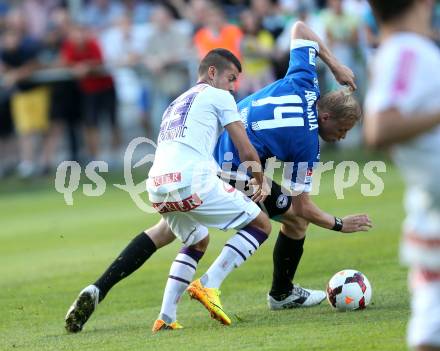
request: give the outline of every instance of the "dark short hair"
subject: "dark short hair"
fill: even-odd
[[[214,66],[219,72],[223,72],[225,69],[229,68],[232,63],[237,69],[241,74],[242,70],[242,66],[238,58],[230,51],[226,49],[221,48],[217,48],[210,51],[208,53],[202,60],[200,63],[198,71],[199,75],[205,74],[210,66]]]
[[[400,16],[406,12],[417,0],[368,0],[372,8],[374,14],[376,18],[379,22],[387,22],[396,18]]]

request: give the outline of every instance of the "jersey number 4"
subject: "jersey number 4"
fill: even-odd
[[[259,130],[289,127],[303,127],[305,124],[303,116],[297,116],[299,114],[303,115],[304,111],[302,105],[303,102],[300,96],[296,95],[285,95],[287,96],[273,97],[268,97],[253,101],[252,103],[252,107],[256,107],[268,105],[277,105],[273,110],[273,119],[257,121],[252,123],[252,130]],[[294,113],[296,116],[292,116]]]

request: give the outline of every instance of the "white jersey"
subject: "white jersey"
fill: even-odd
[[[241,121],[237,106],[233,97],[228,91],[215,88],[207,84],[198,84],[174,100],[163,114],[158,140],[158,144],[153,165],[149,173],[148,187],[159,193],[165,193],[191,185],[194,177],[201,174],[216,174],[218,167],[213,156],[215,146],[224,126],[236,121]]]
[[[372,74],[370,87],[366,99],[366,105],[367,115],[391,108],[397,108],[405,118],[411,118],[432,113],[440,113],[440,51],[434,43],[419,35],[411,33],[399,33],[389,38],[378,50],[371,69]],[[409,245],[403,244],[403,257],[405,261],[430,266],[440,267],[440,250],[435,250],[429,254],[435,245],[429,244],[440,239],[440,158],[439,154],[440,146],[440,126],[414,139],[398,145],[393,148],[393,159],[401,171],[407,186],[405,201],[407,216],[405,223],[406,241]],[[418,250],[413,248],[429,246],[429,250]]]

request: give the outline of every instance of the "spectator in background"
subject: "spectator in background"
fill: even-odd
[[[355,94],[360,102],[362,101],[365,89],[365,72],[360,41],[361,18],[358,18],[356,14],[351,14],[343,10],[342,0],[328,0],[328,9],[324,10],[321,14],[325,29],[328,44],[336,58],[343,64],[351,68],[355,74],[358,89]],[[360,126],[356,126],[352,131],[337,147],[348,148],[360,145],[362,141],[361,130]],[[329,70],[326,70],[325,86],[329,90],[339,89],[339,85],[330,74]],[[328,147],[336,147],[329,143]]]
[[[327,40],[331,50],[340,62],[354,70],[356,66],[356,51],[358,48],[359,37],[358,36],[358,19],[354,16],[343,11],[342,4],[342,0],[328,0],[328,4],[329,8],[322,13],[322,18],[325,28]],[[333,86],[337,83],[332,79],[332,84]]]
[[[342,0],[342,7],[344,12],[356,17],[359,19],[362,19],[370,8],[370,5],[369,5],[367,0]]]
[[[145,50],[148,41],[147,38],[149,31],[143,26],[134,25],[132,18],[130,13],[126,13],[117,20],[114,26],[103,33],[100,40],[102,47],[105,61],[110,70],[114,80],[118,101],[123,109],[131,105],[132,109],[129,114],[139,116],[139,101],[142,89],[142,78],[139,71],[142,56]],[[147,134],[152,132],[147,126]]]
[[[374,36],[368,38],[365,25],[365,19],[371,10],[370,6],[367,0],[342,0],[342,12],[351,16],[356,24],[357,35],[353,49],[354,62],[354,66],[350,66],[353,70],[356,76],[358,83],[358,88],[356,94],[360,101],[363,101],[363,97],[365,93],[367,76],[366,63],[368,59],[368,55],[371,55],[371,47],[372,43],[368,40],[374,40]],[[374,23],[374,18],[370,18],[369,24],[374,25],[371,21],[372,19]],[[357,134],[355,133],[351,133],[350,137]],[[372,33],[374,35],[374,28]]]
[[[274,53],[275,60],[274,61],[274,70],[277,78],[283,78],[287,69],[289,64],[290,52],[291,28],[296,21],[302,21],[309,27],[325,42],[326,40],[326,36],[325,29],[319,16],[319,14],[312,12],[310,2],[308,5],[300,3],[296,9],[296,14],[285,27],[283,31],[276,40],[276,49]],[[320,80],[321,91],[326,91],[325,84],[321,84],[326,80],[321,81],[322,77],[326,77],[323,73],[327,66],[319,60],[317,60],[318,79]]]
[[[4,91],[0,87],[0,179],[6,176],[12,172],[16,164],[16,154],[14,138],[14,132],[10,104],[10,96]],[[0,75],[3,70],[0,65]]]
[[[13,168],[15,164],[15,157],[16,153],[13,148],[15,143],[13,138],[14,134],[10,105],[10,94],[0,86],[0,179],[7,175]],[[0,2],[0,36],[5,29],[5,23],[6,15],[9,9],[7,2],[2,0]],[[0,62],[0,75],[2,75],[4,70],[1,59]]]
[[[295,16],[289,20],[283,31],[276,40],[277,44],[277,49],[285,53],[289,56],[290,52],[291,28],[295,22],[299,21],[303,22],[315,32],[321,38],[326,42],[326,33],[325,28],[319,15],[319,13],[314,12],[310,9],[310,5],[304,5],[300,4],[296,9]]]
[[[240,99],[241,98],[251,94],[274,81],[274,76],[272,70],[272,64],[271,59],[274,46],[274,39],[271,33],[262,28],[260,19],[256,17],[254,13],[249,10],[245,10],[240,14],[241,26],[244,35],[242,39],[241,45],[243,72],[238,91]]]
[[[282,33],[286,25],[286,20],[281,13],[277,3],[273,1],[269,0],[251,0],[250,10],[260,19],[262,23],[262,27],[268,31],[276,38]]]
[[[286,13],[297,13],[299,12],[301,8],[305,8],[308,12],[312,12],[316,10],[317,8],[316,0],[278,0],[279,5],[282,11]]]
[[[44,38],[47,30],[47,26],[50,21],[51,12],[59,5],[60,1],[58,0],[23,0],[19,8],[22,14],[28,34],[33,37],[40,40]]]
[[[189,34],[182,31],[177,25],[169,8],[162,5],[157,5],[154,9],[151,18],[152,30],[146,41],[146,46],[142,58],[142,62],[146,69],[147,77],[153,84],[149,88],[149,96],[151,99],[152,122],[154,131],[158,127],[163,112],[169,103],[182,93],[187,87],[189,82],[188,75],[188,61],[191,57],[190,52],[190,47],[191,39]],[[148,114],[144,117],[149,118]],[[145,122],[150,125],[148,121]]]
[[[432,17],[433,25],[434,39],[439,47],[440,45],[440,2],[437,1],[435,5],[434,4],[433,19]]]
[[[20,162],[18,166],[18,172],[20,177],[27,178],[37,174],[39,170],[37,158],[38,146],[44,133],[47,131],[49,125],[48,118],[49,94],[47,88],[36,85],[27,81],[38,66],[38,62],[37,58],[39,53],[40,47],[36,41],[24,35],[20,23],[15,16],[20,16],[16,13],[12,13],[13,19],[7,26],[7,30],[2,35],[0,59],[2,61],[3,71],[2,77],[5,90],[11,97],[11,106],[14,125],[18,135],[19,146],[20,150]]]
[[[147,2],[139,0],[122,0],[123,9],[126,15],[130,17],[133,24],[142,24],[146,23],[149,19],[151,15],[152,9],[152,5]]]
[[[78,129],[81,111],[80,95],[77,83],[69,77],[62,77],[61,79],[53,82],[50,85],[51,96],[49,113],[50,121],[50,127],[48,135],[45,141],[42,156],[42,162],[44,173],[48,174],[54,165],[56,156],[63,133],[66,131],[69,150],[68,160],[79,161],[79,156]],[[71,19],[67,10],[63,8],[58,8],[52,11],[44,41],[45,46],[44,53],[44,63],[47,68],[56,68],[61,66],[60,52],[62,46],[68,35],[69,30],[71,26]]]
[[[9,6],[8,2],[4,0],[0,0],[0,35],[4,29],[6,16],[9,10]]]
[[[195,33],[204,26],[204,19],[206,14],[211,6],[211,2],[207,0],[189,0],[188,3],[183,0],[170,0],[170,4],[175,8],[181,18],[187,20],[191,25],[193,29],[193,33]]]
[[[93,30],[95,34],[100,32],[108,28],[124,13],[124,9],[122,5],[119,1],[107,0],[90,0],[90,2],[85,6],[83,14],[81,16],[81,20],[85,26]]]
[[[365,55],[367,63],[369,63],[372,57],[374,52],[379,45],[379,29],[371,8],[369,8],[365,14],[363,18],[363,29],[365,37]]]
[[[248,6],[248,0],[222,0],[221,3],[224,10],[227,18],[234,22],[234,23],[239,20],[240,15],[242,11],[246,10]]]
[[[223,10],[220,6],[212,4],[206,11],[204,18],[204,25],[195,34],[193,39],[197,52],[200,61],[210,50],[217,48],[225,48],[232,52],[237,58],[241,59],[241,52],[240,47],[243,34],[239,27],[228,23]]]
[[[118,72],[122,69],[134,69],[140,62],[143,53],[146,47],[148,41],[147,36],[144,31],[140,31],[138,27],[135,27],[130,13],[125,13],[115,21],[115,24],[110,29],[103,33],[100,40],[105,60],[113,74],[115,79],[118,79]]]
[[[98,155],[100,142],[99,133],[99,123],[103,116],[107,115],[111,124],[112,138],[112,144],[113,148],[118,147],[120,142],[120,134],[117,122],[116,109],[116,96],[112,77],[106,72],[103,66],[103,57],[100,46],[95,38],[90,35],[84,27],[75,24],[70,27],[68,38],[64,41],[61,52],[61,57],[65,65],[71,67],[73,73],[79,80],[79,85],[81,94],[82,112],[82,117],[85,124],[85,139],[89,157],[96,158]]]

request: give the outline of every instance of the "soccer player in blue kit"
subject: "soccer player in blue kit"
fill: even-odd
[[[248,136],[258,153],[263,164],[268,158],[275,157],[282,161],[293,163],[290,189],[284,189],[272,180],[269,195],[260,206],[271,218],[282,223],[273,254],[274,268],[272,287],[268,295],[269,308],[275,310],[319,304],[325,297],[324,291],[305,289],[292,283],[296,271],[302,255],[306,231],[309,222],[325,228],[349,233],[368,230],[372,225],[367,215],[352,215],[341,218],[335,217],[319,209],[310,199],[311,179],[314,162],[319,161],[319,135],[326,141],[333,142],[342,139],[361,117],[361,109],[353,97],[340,91],[332,92],[320,98],[316,69],[316,55],[320,57],[330,69],[339,83],[349,86],[352,90],[356,89],[353,72],[339,63],[316,34],[300,21],[292,27],[291,54],[288,72],[284,78],[266,87],[245,99],[238,104]],[[137,236],[133,240],[95,283],[82,290],[70,309],[66,318],[75,319],[75,330],[66,325],[66,330],[75,332],[80,331],[98,304],[115,284],[138,269],[157,249],[171,243],[175,237],[166,224],[162,221]],[[178,299],[187,287],[195,272],[177,256],[171,267],[160,314],[153,327],[153,331],[172,329],[177,325],[176,314]],[[233,185],[244,176],[240,171],[237,153],[226,133],[220,137],[214,156],[222,168],[229,171],[229,182]],[[213,273],[226,276],[222,269],[223,263],[220,256],[208,270],[207,274]],[[255,182],[251,179],[244,179],[243,185],[248,186]],[[84,301],[89,301],[88,307],[83,310]],[[183,250],[178,255],[186,255]],[[204,253],[198,248],[201,257]]]
[[[351,216],[341,219],[330,215],[319,209],[310,199],[311,183],[314,163],[319,162],[320,152],[318,135],[328,142],[334,142],[343,138],[361,117],[361,109],[353,97],[341,91],[328,93],[319,100],[320,96],[316,66],[316,55],[320,57],[332,71],[339,83],[349,86],[352,90],[356,89],[353,73],[346,67],[338,63],[320,39],[304,23],[298,22],[292,29],[290,61],[286,76],[240,101],[238,105],[249,138],[259,154],[262,164],[271,158],[290,163],[290,167],[285,168],[291,176],[291,183],[286,190],[272,180],[271,194],[261,206],[271,218],[281,222],[281,228],[273,252],[274,269],[272,287],[268,297],[268,307],[275,310],[303,306],[310,306],[320,303],[325,297],[325,292],[306,289],[293,285],[292,281],[302,255],[307,226],[309,222],[328,229],[346,232],[351,232],[368,229],[370,225],[367,215]],[[246,179],[247,175],[240,171],[238,153],[226,131],[220,138],[216,148],[216,161],[233,177],[232,184],[238,179]]]
[[[348,216],[342,219],[332,216],[321,210],[312,202],[309,195],[314,164],[319,161],[319,134],[325,141],[333,142],[345,137],[345,135],[361,117],[361,109],[353,97],[340,91],[329,93],[319,101],[320,95],[316,67],[316,56],[320,56],[332,71],[339,82],[348,85],[352,90],[356,88],[351,70],[338,63],[318,37],[303,23],[297,23],[292,30],[291,50],[289,67],[285,77],[260,90],[239,102],[238,106],[249,138],[256,149],[263,164],[271,157],[289,163],[290,167],[285,168],[291,177],[291,183],[285,188],[272,181],[270,196],[260,205],[270,218],[281,222],[281,228],[273,253],[274,268],[272,286],[267,298],[269,307],[274,310],[319,304],[325,297],[324,291],[305,289],[292,283],[297,268],[302,255],[307,225],[311,222],[324,228],[347,232],[367,230],[371,224],[367,216],[363,215]],[[252,181],[248,179],[245,166],[240,173],[240,161],[236,150],[228,134],[224,132],[220,138],[214,156],[228,178],[224,180],[244,191]],[[165,308],[158,318],[166,318]],[[222,267],[222,261],[217,264]]]

